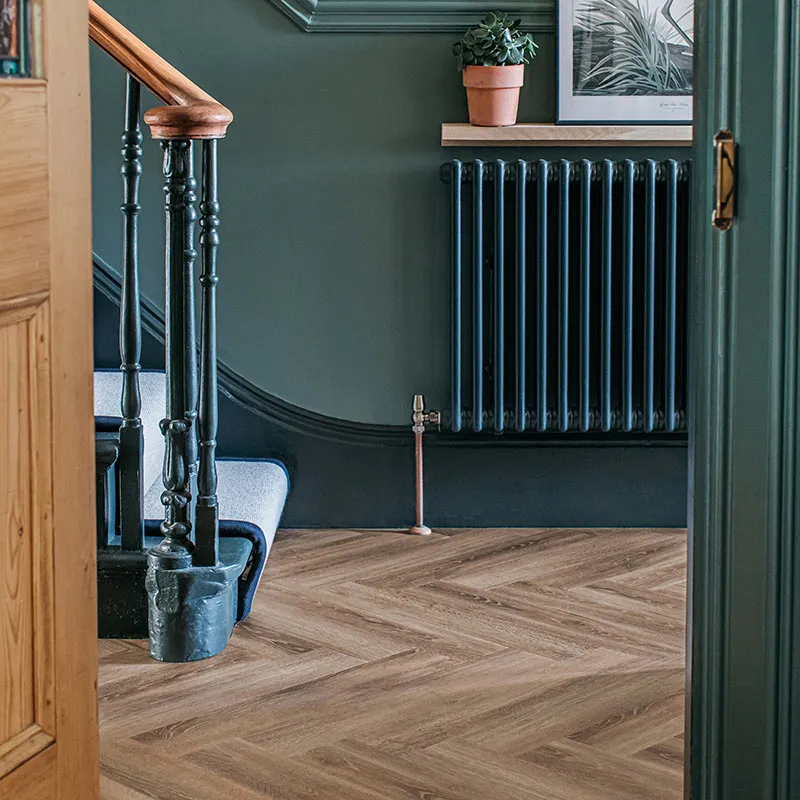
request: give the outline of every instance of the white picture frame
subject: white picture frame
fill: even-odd
[[[693,117],[694,0],[558,0],[558,124],[692,124]]]

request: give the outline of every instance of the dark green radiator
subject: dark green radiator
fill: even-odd
[[[451,402],[447,424],[454,433],[605,435],[624,438],[685,436],[687,367],[686,324],[690,162],[673,161],[453,161],[442,166],[442,179],[449,184],[452,275],[451,332]]]

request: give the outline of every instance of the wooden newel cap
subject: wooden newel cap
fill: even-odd
[[[183,106],[160,106],[147,111],[144,116],[144,121],[150,128],[152,137],[159,140],[174,139],[213,139],[224,138],[228,127],[234,119],[230,110],[216,102],[199,102]]]
[[[150,126],[152,135],[155,139],[212,139],[223,138],[233,118],[232,113],[124,27],[93,0],[89,0],[89,37],[131,75],[163,102],[165,106],[152,109],[145,114],[145,122]]]

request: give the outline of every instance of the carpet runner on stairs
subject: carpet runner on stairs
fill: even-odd
[[[289,490],[289,476],[283,464],[273,459],[218,459],[217,464],[220,519],[225,521],[220,527],[220,538],[240,537],[247,540],[254,546],[249,565],[258,565],[257,574],[245,574],[241,582],[237,621],[244,619],[249,612],[260,574],[272,545]],[[164,417],[166,404],[166,380],[164,372],[147,372],[140,373],[144,446],[143,470],[144,484],[144,513],[148,546],[157,541],[159,524],[164,515],[160,498],[162,491],[162,468],[164,456],[164,440],[159,428],[159,422]],[[119,425],[122,373],[115,371],[95,371],[95,416],[98,430]]]

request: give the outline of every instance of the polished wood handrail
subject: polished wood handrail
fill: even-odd
[[[232,112],[200,88],[134,35],[93,0],[89,0],[89,38],[131,75],[166,104],[146,112],[144,119],[150,127],[153,139],[216,139],[224,137],[233,117]]]

